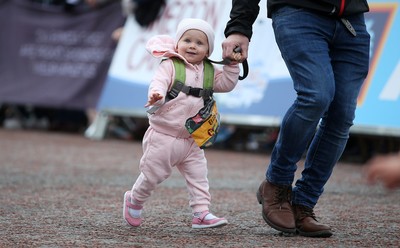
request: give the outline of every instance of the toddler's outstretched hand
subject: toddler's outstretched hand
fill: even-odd
[[[152,93],[149,97],[148,101],[145,106],[146,107],[148,107],[152,105],[156,102],[164,98],[163,97],[161,94],[157,93]]]

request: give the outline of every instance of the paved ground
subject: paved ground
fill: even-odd
[[[0,129],[0,188],[1,192],[0,205],[0,247],[270,247],[400,247],[400,191],[388,192],[379,186],[367,186],[362,177],[362,165],[341,163],[336,168],[316,209],[317,214],[322,222],[330,225],[334,231],[334,236],[326,239],[305,238],[300,236],[288,237],[282,235],[265,224],[261,216],[261,208],[255,197],[255,192],[263,177],[268,155],[216,150],[207,150],[209,165],[209,177],[213,199],[211,210],[218,215],[225,216],[230,224],[220,229],[192,230],[190,226],[191,219],[184,182],[177,172],[160,186],[146,206],[145,221],[141,227],[134,229],[127,226],[122,219],[122,201],[123,193],[130,188],[138,173],[137,165],[142,152],[140,143],[114,140],[92,141],[79,135],[49,132],[15,131]]]

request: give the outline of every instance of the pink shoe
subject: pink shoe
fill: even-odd
[[[207,228],[217,227],[221,227],[229,223],[227,221],[225,218],[219,218],[217,217],[209,220],[205,220],[205,218],[209,213],[210,215],[209,211],[203,211],[200,216],[196,217],[193,217],[192,224],[192,228],[196,229]]]
[[[123,212],[123,216],[126,222],[130,225],[134,227],[139,227],[142,222],[142,218],[132,217],[129,212],[129,208],[137,210],[139,210],[143,208],[143,206],[140,206],[132,204],[130,200],[130,196],[131,192],[130,191],[126,191],[124,195]]]

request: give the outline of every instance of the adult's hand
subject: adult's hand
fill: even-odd
[[[244,35],[239,33],[233,33],[228,36],[222,43],[222,58],[228,58],[234,61],[241,63],[245,60],[247,59],[248,55],[249,39]],[[239,56],[235,55],[234,49],[238,47],[242,48],[241,49],[241,56]]]

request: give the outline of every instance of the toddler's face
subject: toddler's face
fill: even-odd
[[[209,47],[208,40],[206,34],[199,30],[191,29],[184,33],[180,39],[177,44],[177,52],[185,58],[189,63],[194,64],[198,64],[202,62],[204,58],[208,56]]]

